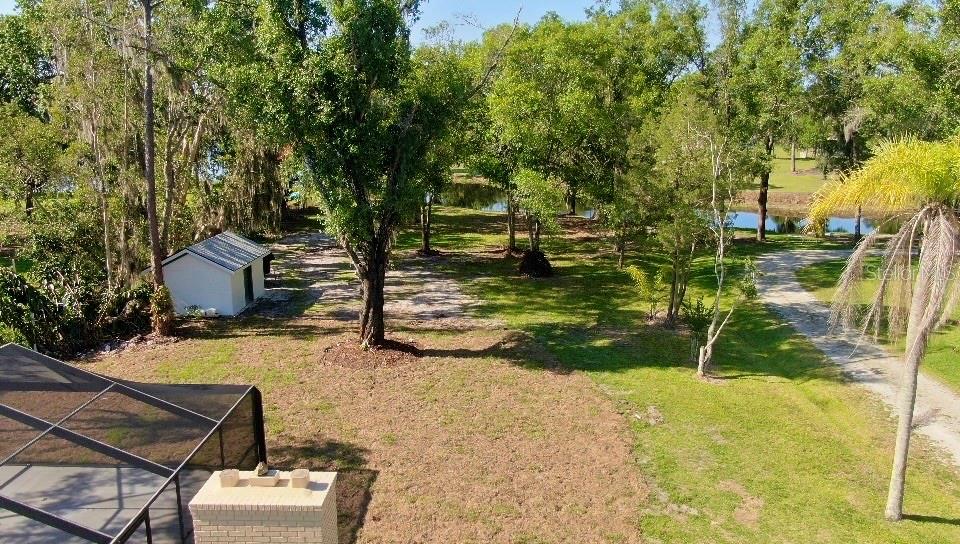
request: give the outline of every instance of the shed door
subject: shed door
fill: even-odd
[[[253,279],[252,272],[252,267],[248,266],[243,271],[245,301],[248,305],[254,301]]]

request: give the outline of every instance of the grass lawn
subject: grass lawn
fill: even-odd
[[[823,185],[825,181],[815,159],[811,157],[804,160],[802,152],[798,151],[797,164],[797,173],[792,173],[789,149],[777,148],[774,153],[770,182],[772,191],[807,193],[813,193]]]
[[[686,340],[670,332],[645,326],[641,308],[625,275],[617,271],[609,243],[592,234],[548,238],[543,247],[560,273],[552,279],[526,280],[515,274],[516,262],[476,251],[502,244],[502,217],[444,208],[436,218],[435,244],[439,248],[474,251],[473,258],[451,257],[445,264],[482,303],[480,315],[503,318],[510,327],[529,334],[533,341],[546,347],[559,365],[587,374],[618,403],[634,429],[636,459],[653,492],[640,520],[644,536],[655,542],[946,542],[960,539],[960,480],[955,470],[944,467],[923,444],[913,451],[905,511],[918,517],[897,525],[882,521],[894,429],[880,405],[859,389],[848,385],[812,346],[756,303],[739,310],[717,351],[719,381],[707,384],[694,378]],[[705,293],[711,286],[710,261],[698,260],[693,281],[693,295]],[[781,238],[770,249],[814,243],[793,238]],[[634,252],[628,262],[652,266],[654,257]],[[400,241],[409,248],[415,241],[410,235]],[[758,252],[757,246],[744,246],[745,252]]]
[[[616,269],[616,257],[590,221],[566,218],[564,234],[548,238],[543,246],[559,273],[553,279],[529,280],[516,274],[516,261],[495,250],[504,242],[505,216],[439,206],[435,220],[434,244],[445,254],[427,261],[413,256],[419,233],[405,232],[397,240],[396,270],[438,270],[455,278],[478,302],[469,317],[391,319],[391,337],[420,347],[420,357],[389,350],[364,352],[356,348],[355,314],[325,300],[336,289],[327,289],[318,301],[297,297],[294,314],[184,324],[180,341],[136,349],[86,362],[95,370],[126,378],[158,381],[256,383],[264,393],[269,448],[273,465],[338,469],[341,542],[492,542],[513,544],[558,542],[741,543],[927,543],[960,541],[960,476],[935,459],[921,439],[913,450],[905,510],[914,517],[896,525],[882,521],[894,427],[878,403],[847,383],[809,344],[756,303],[739,310],[717,350],[717,381],[697,381],[685,337],[648,324],[627,277]],[[741,255],[790,247],[817,247],[817,241],[775,236],[775,244],[738,244]],[[397,290],[423,302],[444,295],[414,281],[423,273],[412,273],[406,282],[388,280]],[[707,293],[712,282],[709,258],[697,260],[691,295]],[[318,260],[290,274],[300,288],[312,285],[309,270],[342,270]],[[630,264],[655,267],[655,257],[635,250],[628,255]],[[276,266],[292,257],[280,252]]]
[[[935,333],[931,339],[921,368],[925,372],[939,379],[957,391],[960,391],[960,365],[957,360],[960,356],[960,327],[956,323],[956,319],[960,319],[960,311],[954,317],[954,321]],[[813,264],[797,270],[797,277],[801,284],[823,302],[829,303],[833,300],[836,282],[843,270],[844,260],[832,260]],[[878,280],[866,280],[854,299],[859,303],[868,304],[878,285]],[[903,351],[903,341],[899,340],[890,346],[891,350]],[[871,266],[879,266],[879,259],[873,259],[867,264]]]

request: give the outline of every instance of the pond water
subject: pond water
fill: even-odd
[[[506,195],[502,190],[488,185],[476,183],[454,183],[440,197],[441,204],[490,212],[505,213],[507,209]],[[596,212],[587,205],[587,209],[578,209],[578,215],[590,219],[595,218]],[[558,210],[559,214],[565,210]]]
[[[478,183],[453,183],[440,198],[441,204],[490,212],[505,213],[507,209],[505,192],[495,187]],[[766,221],[767,231],[773,233],[791,234],[800,233],[806,225],[804,217],[792,216],[768,215]],[[881,233],[892,234],[899,228],[900,223],[896,221],[885,221],[867,218],[861,218],[861,233],[865,235],[873,232],[879,228]],[[758,213],[749,211],[736,211],[728,214],[732,227],[756,230]],[[830,233],[853,234],[856,223],[855,217],[830,217],[826,230]],[[585,202],[586,209],[578,210],[578,215],[590,219],[595,218],[596,211]]]
[[[765,222],[767,231],[773,233],[791,234],[800,233],[807,224],[806,218],[794,216],[788,216],[768,215]],[[896,221],[860,218],[861,234],[866,235],[878,230],[884,234],[891,234],[896,232],[901,223]],[[759,215],[755,212],[737,211],[728,214],[732,227],[756,230]],[[855,232],[856,222],[855,217],[830,217],[826,229],[827,233],[850,234]]]

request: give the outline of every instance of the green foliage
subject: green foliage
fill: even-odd
[[[47,293],[27,282],[26,278],[4,267],[0,267],[0,324],[11,338],[7,340],[22,339],[29,346],[34,346],[44,351],[57,351],[64,339],[61,316],[56,303]]]
[[[520,209],[532,217],[537,219],[546,232],[552,232],[558,228],[557,215],[558,210],[562,209],[564,192],[555,180],[529,169],[520,169],[512,179],[516,188],[516,199]]]
[[[68,156],[64,152],[66,139],[58,127],[26,113],[17,105],[0,105],[0,197],[25,203],[27,215],[31,215],[42,191],[66,187],[70,181],[64,174],[68,173],[71,167]]]
[[[705,305],[703,301],[703,296],[698,296],[693,303],[685,301],[683,305],[683,309],[682,313],[683,321],[690,330],[694,340],[698,345],[706,340],[708,329],[713,319],[714,313],[713,305],[709,306]],[[697,352],[694,348],[693,353]]]
[[[624,269],[633,281],[640,297],[647,307],[648,311],[648,317],[653,320],[657,315],[660,303],[664,300],[665,283],[662,272],[652,274],[642,268],[635,266],[631,266]]]
[[[150,304],[151,322],[153,330],[161,336],[169,336],[172,332],[174,317],[174,308],[172,298],[169,290],[166,286],[160,285],[155,287],[150,297]]]
[[[36,346],[44,352],[68,355],[93,346],[110,337],[142,332],[149,324],[148,301],[150,291],[145,283],[129,287],[107,287],[103,256],[102,235],[94,213],[79,202],[63,198],[58,200],[56,206],[48,206],[39,210],[20,256],[32,263],[29,272],[17,275],[8,267],[1,267],[4,275],[0,289],[0,328],[6,331],[4,338],[15,336],[28,345]]]
[[[44,49],[41,37],[30,26],[27,15],[2,15],[0,19],[0,103],[13,105],[33,116],[40,116],[43,109],[42,99],[44,94],[43,85],[53,76],[53,67]]]

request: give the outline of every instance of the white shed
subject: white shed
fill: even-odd
[[[268,274],[272,255],[269,249],[232,232],[225,232],[188,247],[166,258],[162,263],[165,283],[170,291],[176,313],[185,315],[190,307],[203,310],[214,309],[219,315],[232,316],[240,313],[265,293],[264,276]]]

